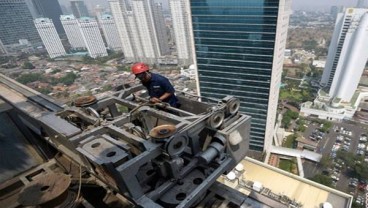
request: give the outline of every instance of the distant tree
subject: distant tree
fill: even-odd
[[[35,68],[33,64],[29,62],[24,62],[22,66],[23,69],[34,69]]]
[[[74,83],[74,82],[77,77],[77,75],[72,72],[68,72],[70,73],[67,73],[64,77],[60,78],[59,82],[60,82],[66,85],[70,85]]]
[[[313,181],[314,181],[321,184],[331,187],[332,183],[332,179],[328,176],[320,174],[318,174],[313,177],[309,179]]]
[[[316,40],[305,40],[307,41],[303,41],[302,46],[305,50],[310,50],[308,51],[315,50],[317,48],[318,44]]]
[[[21,83],[24,84],[26,84],[37,81],[41,81],[45,80],[44,76],[42,74],[38,73],[29,73],[27,74],[23,74],[19,77],[16,80]]]

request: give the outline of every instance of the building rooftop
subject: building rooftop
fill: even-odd
[[[274,194],[284,195],[297,202],[303,205],[303,207],[314,208],[321,207],[322,203],[329,202],[334,207],[351,207],[353,197],[352,196],[334,189],[319,184],[301,177],[282,170],[269,165],[250,158],[246,158],[242,161],[245,171],[243,174],[243,180],[249,181],[260,182],[264,188],[269,188]]]

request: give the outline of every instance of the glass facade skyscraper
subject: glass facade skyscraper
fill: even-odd
[[[279,87],[281,79],[282,65],[291,4],[289,0],[190,0],[193,35],[195,48],[196,63],[198,68],[199,93],[204,97],[222,98],[228,95],[233,95],[241,100],[241,111],[252,117],[250,148],[254,150],[265,150],[271,146],[274,133]]]

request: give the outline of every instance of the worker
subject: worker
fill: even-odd
[[[141,62],[134,64],[131,68],[132,72],[141,82],[147,89],[150,97],[150,102],[155,103],[165,102],[166,103],[173,107],[179,107],[178,99],[175,95],[175,90],[167,78],[158,74],[153,73],[149,72],[149,66],[146,64]]]

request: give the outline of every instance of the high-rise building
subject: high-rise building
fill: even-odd
[[[0,55],[5,54],[7,54],[7,51],[1,40],[0,41]]]
[[[246,114],[252,116],[250,148],[254,150],[269,150],[272,144],[275,131],[276,114],[283,62],[284,52],[291,6],[291,0],[249,0],[245,1],[233,0],[220,1],[214,0],[199,0],[190,2],[195,50],[195,61],[198,71],[198,91],[200,95],[219,99],[228,95],[236,96],[241,102],[241,111]]]
[[[73,16],[75,15],[64,15],[60,16],[60,19],[64,29],[68,40],[72,48],[76,49],[85,48],[86,48],[81,32],[78,25],[78,20]]]
[[[71,2],[70,0],[71,8],[73,14],[76,18],[85,17],[89,17],[89,13],[87,8],[83,0],[72,0]]]
[[[170,53],[168,42],[168,30],[167,30],[163,13],[162,3],[155,3],[152,5],[152,9],[153,15],[154,25],[156,29],[159,49],[160,51],[160,55],[166,55]]]
[[[366,63],[368,58],[368,48],[366,47],[368,44],[368,9],[359,9],[349,8],[343,13],[339,13],[335,24],[335,28],[329,48],[326,64],[321,81],[321,85],[329,89],[329,96],[338,98],[344,101],[350,101],[358,85]]]
[[[60,21],[60,15],[62,15],[62,11],[59,3],[58,0],[26,0],[29,8],[34,19],[39,18],[50,18],[55,26],[56,29],[59,34],[63,34],[65,33],[63,29],[62,25]]]
[[[191,46],[192,46],[191,42],[189,26],[189,9],[188,5],[189,1],[183,0],[169,0],[170,9],[171,13],[172,20],[172,24],[174,32],[175,42],[177,50],[177,54],[179,63],[187,65],[192,63],[192,51]]]
[[[78,24],[80,28],[81,33],[86,46],[90,57],[94,58],[106,56],[108,55],[99,28],[97,21],[93,18],[85,17],[83,17],[79,19]]]
[[[112,16],[107,14],[105,14],[100,17],[99,16],[100,25],[101,25],[104,36],[107,43],[108,48],[115,51],[121,51],[122,49],[122,44],[120,40],[118,32],[116,26],[115,22]]]
[[[109,0],[110,8],[114,18],[119,35],[120,39],[122,43],[124,55],[125,59],[131,61],[135,61],[135,53],[132,42],[133,37],[130,35],[132,35],[130,31],[132,30],[128,21],[127,14],[127,10],[128,12],[126,5],[124,1],[114,0]]]
[[[40,36],[45,47],[51,59],[52,58],[53,58],[66,55],[66,53],[52,20],[48,18],[38,18],[34,20],[34,23]]]
[[[33,23],[33,19],[30,11],[25,1],[26,0],[0,0],[0,38],[4,45],[17,44],[20,39],[26,39],[33,44],[40,44],[41,40]]]
[[[364,8],[365,6],[365,0],[358,0],[357,3],[356,9],[357,8]]]
[[[157,37],[157,33],[156,29],[154,25],[153,15],[151,1],[147,0],[132,0],[132,8],[134,17],[136,24],[144,55],[145,61],[148,62],[153,63],[160,55],[159,45]]]
[[[123,47],[125,58],[131,61],[143,61],[149,63],[155,63],[162,55],[166,55],[169,51],[166,30],[163,19],[163,16],[160,4],[154,5],[153,1],[147,0],[133,0],[130,2],[122,0],[109,0],[111,11],[115,20]]]

